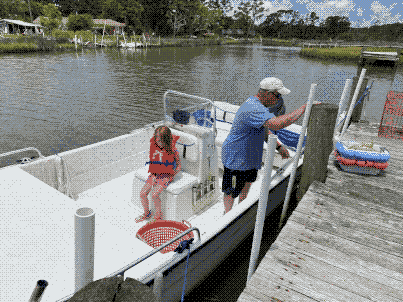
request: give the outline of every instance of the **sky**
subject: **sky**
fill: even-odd
[[[327,1],[305,0],[279,0],[269,1],[263,0],[265,9],[264,16],[258,23],[264,22],[264,17],[279,10],[291,10],[298,11],[302,15],[313,12],[315,12],[320,19],[319,22],[326,19],[329,16],[344,16],[349,18],[352,27],[367,27],[373,25],[378,19],[380,25],[385,24],[392,24],[398,22],[403,23],[403,18],[400,12],[403,12],[403,5],[402,0],[399,2],[392,0],[333,0]],[[243,0],[232,0],[234,8],[242,2]]]

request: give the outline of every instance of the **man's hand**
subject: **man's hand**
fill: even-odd
[[[287,149],[282,145],[281,146],[279,150],[278,150],[280,155],[282,156],[282,159],[285,159],[290,157],[290,155]]]

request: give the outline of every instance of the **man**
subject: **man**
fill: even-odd
[[[286,115],[280,115],[285,112],[285,108],[281,104],[282,99],[280,95],[288,95],[291,91],[284,87],[281,80],[273,77],[263,79],[260,83],[260,88],[258,94],[249,98],[241,105],[236,114],[229,134],[224,142],[222,149],[222,162],[224,167],[224,171],[222,187],[224,194],[224,201],[225,213],[229,212],[233,205],[234,200],[238,195],[240,203],[246,198],[251,185],[256,180],[257,174],[257,170],[261,169],[264,142],[271,130],[276,131],[290,125],[300,118],[304,114],[306,107],[306,103],[300,108]],[[289,154],[284,146],[277,142],[277,149],[283,158],[288,158]],[[233,187],[233,179],[235,176],[235,184]],[[320,102],[315,101],[314,104],[320,104]]]

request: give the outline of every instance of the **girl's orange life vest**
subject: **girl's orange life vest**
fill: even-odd
[[[150,173],[159,174],[165,173],[174,174],[174,170],[176,167],[176,165],[174,153],[170,155],[165,149],[161,149],[155,142],[153,137],[150,140],[150,161],[145,164],[150,164],[148,172]],[[181,137],[172,135],[173,139],[172,140],[172,145],[171,147],[173,152],[175,152],[176,147],[175,146],[176,141]]]

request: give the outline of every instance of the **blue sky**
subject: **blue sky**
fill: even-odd
[[[403,12],[403,5],[402,0],[399,2],[392,0],[334,0],[328,1],[306,0],[279,0],[269,1],[263,0],[265,9],[265,16],[282,9],[284,10],[291,9],[297,11],[302,15],[312,12],[315,12],[322,21],[329,16],[333,16],[335,15],[348,17],[353,27],[366,27],[372,25],[375,21],[379,20],[381,24],[389,24],[399,22],[403,23],[403,18],[400,12]],[[233,5],[237,6],[242,0],[239,1],[233,0]],[[264,20],[264,16],[261,21],[262,22]]]

